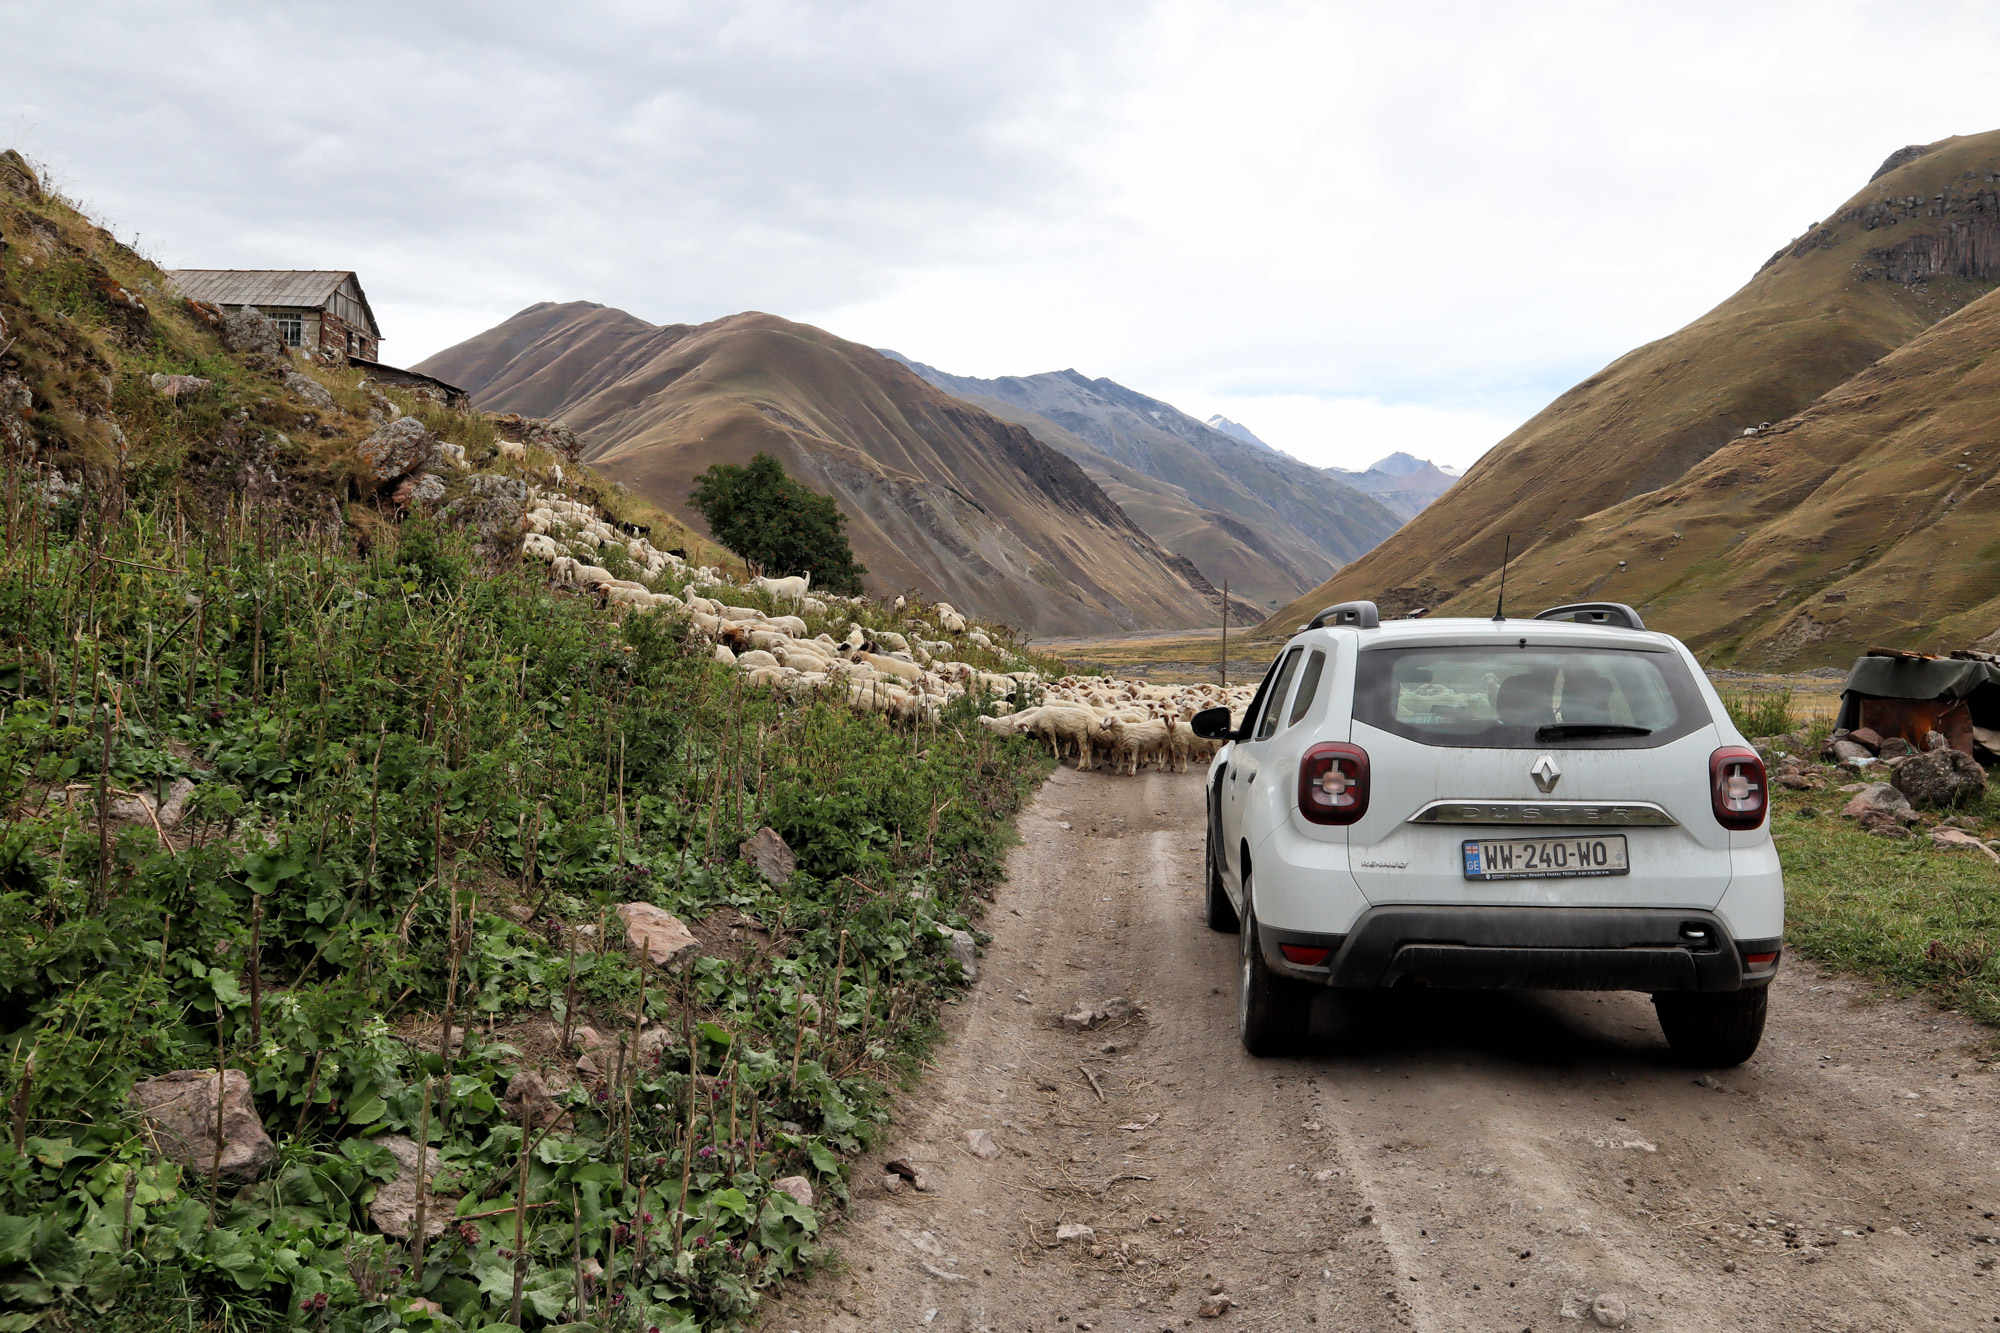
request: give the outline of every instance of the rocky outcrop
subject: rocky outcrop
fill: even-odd
[[[0,189],[26,202],[37,202],[41,199],[42,193],[36,174],[18,151],[10,149],[0,153]]]
[[[507,440],[545,449],[561,462],[581,462],[586,443],[563,421],[524,417],[516,413],[487,413],[487,417],[501,437]]]
[[[134,1084],[129,1099],[142,1116],[163,1155],[192,1173],[205,1177],[215,1170],[221,1177],[242,1182],[256,1179],[276,1155],[276,1147],[264,1129],[252,1103],[248,1079],[241,1071],[228,1070],[223,1080],[221,1102],[221,1152],[217,1159],[217,1076],[215,1070],[180,1070]]]
[[[359,446],[360,454],[374,480],[381,482],[391,481],[431,466],[436,457],[436,439],[416,417],[405,416],[397,418],[380,427]]]
[[[252,306],[245,305],[235,310],[224,312],[221,334],[225,345],[229,350],[241,353],[253,353],[276,357],[284,355],[284,343],[275,323]]]

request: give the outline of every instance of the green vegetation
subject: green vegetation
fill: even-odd
[[[861,593],[865,569],[856,562],[845,532],[846,519],[830,496],[818,494],[788,476],[775,456],[759,451],[748,465],[714,464],[697,476],[688,502],[705,516],[714,535],[725,547],[771,576],[811,575],[813,587],[852,596]]]
[[[1836,791],[1801,793],[1780,791],[1774,808],[1773,830],[1787,876],[1787,943],[1799,952],[1843,970],[1879,980],[1901,991],[1920,993],[1989,1024],[2000,1025],[2000,865],[1976,849],[1939,849],[1920,829],[1908,840],[1868,835],[1836,813],[1847,796]],[[1990,796],[1960,814],[1976,822],[1979,837],[2000,837],[2000,805]]]
[[[1009,817],[1040,761],[948,715],[944,745],[826,702],[786,703],[691,651],[664,617],[610,618],[517,573],[479,574],[464,535],[414,520],[363,560],[338,538],[268,530],[240,514],[217,531],[183,530],[140,508],[115,521],[72,505],[18,509],[0,574],[0,803],[12,812],[0,848],[0,1027],[7,1031],[0,1099],[14,1108],[22,1149],[0,1145],[0,1288],[16,1306],[101,1306],[170,1287],[245,1327],[282,1326],[300,1301],[327,1294],[327,1328],[369,1328],[400,1299],[423,1294],[471,1328],[507,1319],[515,1273],[512,1204],[525,1202],[524,1325],[631,1310],[631,1327],[725,1326],[813,1255],[818,1216],[769,1184],[797,1173],[839,1198],[841,1163],[881,1123],[884,1084],[910,1059],[958,974],[939,932],[968,926],[969,895],[996,875]],[[133,1078],[220,1063],[245,1072],[281,1155],[257,1185],[209,1194],[205,1174],[160,1162],[124,1101]],[[501,1103],[510,1077],[556,1025],[630,1034],[645,1020],[670,1034],[656,1061],[579,1080],[560,1096],[570,1118],[524,1151]],[[367,1198],[397,1168],[373,1136],[425,1128],[464,1192],[445,1212],[484,1214],[433,1241],[418,1281],[415,1255],[364,1232]],[[643,976],[616,942],[615,902],[652,902],[693,921],[751,919],[769,947],[717,948],[680,972]],[[801,873],[781,892],[750,873],[733,847],[767,823],[797,850]],[[160,830],[145,813],[99,824],[97,804],[195,782],[179,831]],[[464,1050],[441,1055],[444,1016],[468,1030]],[[580,1294],[573,1277],[586,1259],[604,1276]]]
[[[1046,761],[969,724],[972,700],[910,730],[824,697],[753,690],[662,613],[619,619],[518,563],[508,520],[399,518],[355,452],[383,405],[354,372],[221,350],[212,313],[177,300],[160,272],[54,198],[0,197],[0,681],[0,1331],[489,1328],[707,1329],[739,1326],[765,1290],[814,1261],[825,1211],[845,1198],[846,1163],[882,1126],[888,1089],[911,1070],[962,976],[945,932],[971,929],[979,895],[998,875],[1012,814]],[[210,1185],[212,1159],[159,1141],[128,1100],[135,1080],[220,1066],[241,1077],[276,1154],[254,1180]],[[441,1156],[426,1207],[446,1228],[421,1247],[384,1236],[370,1209],[400,1174],[389,1136],[425,1139]],[[614,908],[651,903],[688,921],[704,946],[666,969],[639,965]],[[490,422],[387,395],[478,462],[493,446]],[[737,844],[767,825],[791,844],[799,870],[779,888],[751,870]],[[581,475],[570,490],[651,523],[657,514]],[[545,1074],[554,1107],[507,1098],[522,1071]],[[319,380],[335,407],[314,409],[285,388],[292,371]],[[565,1039],[587,1026],[600,1036],[587,1069]],[[442,511],[478,498],[455,472]],[[774,1184],[795,1174],[811,1182],[813,1206]],[[153,373],[208,380],[166,391]]]
[[[1797,720],[1792,706],[1793,692],[1789,687],[1773,691],[1759,691],[1721,694],[1722,701],[1732,722],[1743,736],[1753,738],[1782,735],[1790,731]]]

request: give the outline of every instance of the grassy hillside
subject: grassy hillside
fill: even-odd
[[[714,462],[745,462],[759,449],[776,453],[794,476],[836,497],[849,517],[852,543],[877,592],[913,588],[995,619],[1043,633],[1206,624],[1216,615],[1216,593],[1194,566],[1159,547],[1073,463],[1023,430],[934,389],[904,367],[822,331],[762,314],[743,314],[702,326],[655,326],[601,306],[534,306],[488,332],[427,360],[421,368],[469,388],[483,407],[560,415],[591,442],[594,465],[684,519],[696,521],[684,502],[694,476]]]
[[[2000,175],[2000,131],[1940,141],[1922,155],[1880,176],[1773,257],[1741,290],[1690,326],[1622,357],[1562,396],[1488,453],[1457,485],[1384,544],[1266,622],[1273,633],[1333,601],[1370,596],[1392,609],[1445,603],[1496,569],[1510,533],[1516,553],[1564,538],[1579,521],[1673,482],[1754,426],[1786,420],[2000,282],[2000,212],[1995,208],[1996,175]]]
[[[2000,293],[1995,291],[1940,322],[1793,417],[1723,448],[1665,488],[1586,518],[1561,540],[1543,543],[1514,565],[1509,588],[1541,605],[1589,597],[1625,601],[1641,607],[1649,624],[1679,634],[1719,663],[1785,667],[1842,664],[1876,643],[1934,652],[2000,632],[2000,485]],[[1490,606],[1492,579],[1443,607],[1448,612]]]
[[[1401,516],[1327,469],[1314,468],[1258,442],[1227,433],[1107,379],[1091,380],[1073,370],[986,380],[954,375],[888,353],[946,391],[1024,426],[1075,460],[1161,545],[1191,559],[1216,586],[1227,577],[1233,592],[1267,613],[1374,547],[1396,529]]]
[[[227,352],[208,311],[175,298],[159,270],[0,163],[0,754],[0,1328],[109,1331],[551,1327],[693,1330],[741,1326],[766,1289],[815,1259],[822,1220],[845,1196],[845,1161],[880,1128],[885,1090],[920,1054],[937,1005],[964,977],[942,931],[967,928],[1041,759],[966,723],[972,701],[912,730],[828,700],[752,689],[663,614],[619,619],[521,562],[509,512],[487,504],[525,481],[491,458],[493,426],[277,352]],[[218,1068],[244,1091],[220,1182],[200,1147],[148,1129],[127,1097],[136,1082],[180,1071],[204,1089]],[[396,500],[359,447],[399,411],[466,453],[432,500]],[[646,967],[622,939],[621,903],[674,911],[701,941],[693,960]],[[737,845],[765,825],[791,844],[799,869],[780,887],[751,869]],[[438,1232],[419,1246],[383,1220],[399,1192]],[[228,1173],[251,1122],[269,1136],[262,1170]],[[570,492],[629,501],[568,467]],[[419,1182],[417,1140],[437,1154]]]

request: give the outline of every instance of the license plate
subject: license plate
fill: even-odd
[[[1623,835],[1498,840],[1469,838],[1463,844],[1465,878],[1472,880],[1497,880],[1539,878],[1615,876],[1629,874],[1626,839]]]

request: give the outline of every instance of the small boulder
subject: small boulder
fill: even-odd
[[[1197,1308],[1197,1314],[1203,1318],[1219,1318],[1226,1314],[1233,1303],[1225,1293],[1216,1293],[1203,1298]]]
[[[369,1208],[370,1219],[380,1232],[395,1239],[408,1241],[414,1234],[420,1181],[418,1144],[404,1135],[385,1135],[373,1141],[388,1150],[398,1163],[398,1173],[394,1179],[379,1184]],[[455,1174],[442,1182],[446,1188],[440,1189],[441,1155],[436,1148],[425,1148],[423,1161],[429,1182],[424,1231],[427,1239],[441,1235],[457,1202]]]
[[[1917,747],[1907,740],[1899,736],[1885,738],[1878,748],[1878,756],[1885,760],[1908,757],[1917,753]]]
[[[796,857],[782,837],[771,828],[765,827],[739,845],[739,851],[745,861],[770,885],[781,888],[785,886],[796,871]]]
[[[1947,748],[1914,755],[1901,762],[1893,776],[1894,787],[1914,805],[1926,808],[1952,807],[1983,796],[1986,786],[1984,770],[1970,754]]]
[[[2000,863],[2000,855],[1978,837],[1962,829],[1953,827],[1939,827],[1932,830],[1929,835],[1931,843],[1944,849],[1976,849]]]
[[[359,453],[374,480],[384,482],[416,472],[431,465],[436,457],[436,439],[417,418],[405,416],[386,422],[360,444]]]
[[[892,1172],[885,1172],[881,1180],[881,1186],[884,1192],[891,1195],[900,1195],[908,1190],[910,1182],[902,1175]]]
[[[1056,1239],[1060,1242],[1088,1242],[1094,1240],[1095,1236],[1094,1228],[1088,1225],[1079,1223],[1063,1223],[1056,1228]]]
[[[1913,814],[1909,800],[1898,788],[1887,783],[1866,784],[1853,795],[1841,812],[1843,816],[1858,819],[1866,819],[1872,816],[1887,816],[1898,819]]]
[[[665,966],[700,948],[697,939],[677,917],[653,905],[645,903],[623,903],[616,908],[616,913],[624,926],[628,947],[643,954],[654,966]]]
[[[811,1184],[804,1176],[794,1175],[775,1179],[771,1187],[773,1191],[786,1194],[803,1206],[813,1207],[815,1196]]]
[[[392,498],[394,503],[406,509],[414,505],[429,507],[445,497],[446,487],[442,479],[433,473],[416,473],[405,478],[394,491]]]
[[[964,1132],[964,1138],[970,1151],[983,1160],[995,1160],[1002,1155],[990,1130],[985,1127]]]
[[[1863,727],[1854,730],[1850,733],[1848,739],[1864,747],[1871,752],[1879,752],[1884,739],[1881,735],[1871,728]]]
[[[175,401],[195,395],[212,386],[213,380],[190,375],[157,373],[150,375],[149,383],[154,392],[163,397]]]
[[[939,927],[940,934],[947,940],[950,957],[960,965],[968,982],[978,978],[976,938],[969,931]]]
[[[1844,738],[1830,743],[1828,751],[1831,758],[1842,763],[1866,762],[1872,760],[1875,756],[1873,751],[1851,739]]]
[[[1629,1316],[1627,1305],[1622,1298],[1611,1294],[1600,1294],[1591,1301],[1590,1316],[1594,1323],[1603,1328],[1616,1328],[1623,1327]]]
[[[193,1173],[206,1177],[216,1165],[217,1077],[214,1070],[179,1070],[133,1084],[130,1102],[142,1114],[163,1155]],[[220,1176],[239,1181],[254,1180],[276,1156],[277,1148],[264,1129],[252,1102],[248,1078],[239,1070],[227,1070],[222,1080]]]
[[[287,390],[319,411],[329,411],[334,408],[335,402],[331,393],[317,381],[298,371],[292,370],[285,373],[283,382]]]
[[[276,324],[253,306],[245,305],[233,311],[226,311],[223,318],[222,339],[227,349],[240,353],[257,353],[275,357],[284,355],[285,344]]]
[[[505,1091],[503,1105],[509,1119],[518,1124],[525,1120],[531,1129],[538,1129],[555,1123],[563,1117],[564,1111],[552,1098],[541,1075],[532,1070],[521,1070],[514,1075]]]

